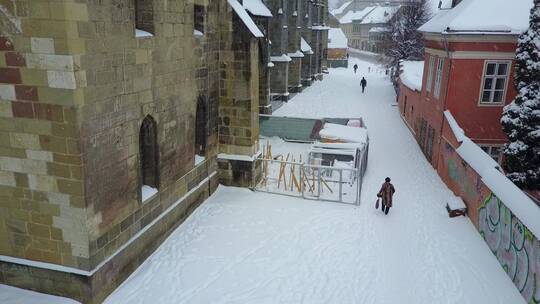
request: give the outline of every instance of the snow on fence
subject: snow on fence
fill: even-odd
[[[527,195],[508,179],[504,175],[495,161],[466,136],[449,111],[445,111],[445,124],[455,138],[445,138],[446,142],[442,148],[439,172],[449,187],[467,203],[470,217],[491,250],[525,299],[527,303],[540,303],[540,208]]]
[[[311,155],[307,163],[303,162],[300,156],[298,160],[290,155],[281,156],[277,159],[272,158],[271,152],[267,150],[262,158],[256,160],[262,162],[263,174],[263,178],[255,188],[255,190],[264,192],[301,197],[305,199],[320,200],[357,205],[359,205],[363,179],[367,165],[368,151],[367,146],[363,149],[358,151],[358,161],[353,163],[334,160],[330,165],[323,165],[322,159]],[[358,164],[356,167],[354,163]]]

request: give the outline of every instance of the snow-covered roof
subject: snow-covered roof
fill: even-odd
[[[345,24],[352,23],[352,21],[357,20],[361,20],[368,14],[376,8],[375,6],[369,6],[371,7],[367,7],[362,10],[358,11],[349,11],[343,16],[339,19],[340,24]]]
[[[306,54],[313,54],[313,51],[311,47],[303,37],[301,37],[301,51],[305,53]]]
[[[332,10],[331,13],[331,14],[335,16],[338,15],[343,14],[344,10],[354,1],[348,1],[344,3],[340,6],[341,7]]]
[[[528,28],[529,14],[533,4],[533,0],[519,0],[515,1],[501,0],[464,0],[452,9],[442,9],[438,11],[432,19],[418,29],[423,32],[438,33],[482,33],[505,34],[520,34]]]
[[[371,11],[362,19],[361,24],[369,24],[386,23],[390,21],[390,20],[396,13],[400,8],[400,6],[377,6],[376,8]]]
[[[502,173],[498,169],[499,165],[485,152],[476,144],[466,136],[453,117],[450,111],[445,111],[445,117],[456,137],[461,144],[456,150],[460,157],[464,160],[480,175],[483,182],[512,212],[536,237],[540,237],[540,208],[532,201],[530,197],[521,190]]]
[[[420,92],[422,89],[422,82],[424,65],[424,61],[401,61],[400,68],[401,72],[399,77],[401,82],[402,83],[409,88]]]
[[[331,49],[341,49],[345,48],[345,50],[348,46],[348,42],[347,38],[341,29],[337,28],[332,28],[329,30],[328,37],[328,48]]]
[[[258,38],[264,37],[263,33],[260,30],[256,25],[242,5],[236,0],[228,0],[229,5],[230,5],[239,17],[254,36]]]
[[[261,0],[243,0],[243,7],[253,15],[258,16],[267,17],[271,17],[273,16],[270,11],[266,6]]]
[[[363,128],[354,127],[337,124],[329,123],[325,123],[323,129],[319,133],[320,137],[325,139],[332,140],[338,140],[351,143],[367,143],[368,139],[367,129]]]

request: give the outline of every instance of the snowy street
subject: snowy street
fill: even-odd
[[[364,117],[371,139],[369,164],[364,183],[361,207],[356,207],[253,192],[248,190],[223,187],[197,210],[139,270],[113,294],[108,299],[106,303],[414,303],[502,303],[523,303],[523,299],[468,219],[464,218],[449,219],[444,207],[447,199],[452,195],[425,159],[394,105],[395,97],[391,84],[374,65],[350,58],[360,66],[358,75],[353,74],[352,69],[332,69],[323,82],[318,82],[277,111],[276,115]],[[396,188],[394,207],[387,217],[374,208],[375,196],[385,176],[390,176]],[[359,81],[364,75],[368,82],[365,95],[361,94]],[[366,73],[369,65],[372,73]]]
[[[317,82],[277,111],[276,115],[318,117],[363,117],[370,136],[369,162],[359,207],[333,203],[311,201],[235,188],[220,187],[217,192],[191,215],[143,265],[105,301],[110,304],[183,303],[340,303],[384,304],[396,303],[429,304],[437,303],[504,304],[524,303],[523,299],[468,218],[449,218],[444,207],[448,199],[453,196],[426,160],[399,115],[392,86],[382,71],[374,65],[351,57],[350,67],[356,62],[360,67],[357,75],[351,69],[331,69],[323,82]],[[377,193],[386,176],[391,177],[396,190],[393,207],[387,216],[374,208]],[[363,75],[368,81],[366,93],[362,95],[359,82]],[[0,294],[0,303],[20,303],[11,301]]]

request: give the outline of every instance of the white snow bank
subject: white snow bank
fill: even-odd
[[[301,51],[306,54],[313,54],[312,48],[311,47],[306,40],[302,37],[301,38]]]
[[[135,36],[139,38],[144,37],[153,37],[153,34],[150,33],[143,30],[137,29],[136,30]]]
[[[401,61],[401,70],[400,79],[403,84],[409,88],[416,91],[421,92],[422,88],[422,82],[424,65],[424,61]]]
[[[143,202],[147,200],[153,196],[158,193],[158,189],[151,187],[147,185],[143,185],[141,189],[142,196],[142,200]]]
[[[328,48],[331,49],[346,49],[348,46],[348,42],[347,38],[343,32],[340,28],[332,28],[329,30],[328,37]]]
[[[5,304],[78,304],[79,302],[71,299],[55,296],[40,293],[28,290],[21,289],[5,285],[0,285],[0,303]]]
[[[469,33],[520,34],[528,28],[529,14],[533,4],[533,0],[520,0],[516,1],[500,0],[464,0],[453,9],[443,10],[439,10],[437,14],[429,21],[418,29],[423,32],[446,33],[458,32]]]
[[[498,170],[499,164],[490,156],[465,135],[449,111],[445,111],[445,117],[449,123],[456,138],[461,138],[462,144],[455,150],[461,157],[470,166],[480,175],[482,180],[485,184],[537,238],[540,238],[540,208],[530,198],[501,172]]]
[[[243,3],[244,8],[252,14],[256,16],[268,17],[272,17],[273,16],[270,11],[266,6],[261,0],[244,0]]]
[[[258,38],[264,37],[263,33],[260,30],[249,15],[241,4],[236,0],[227,0],[229,4],[253,35]]]
[[[342,125],[330,123],[325,123],[324,127],[319,133],[322,139],[341,141],[356,143],[367,143],[368,137],[367,130],[364,128],[353,127]]]

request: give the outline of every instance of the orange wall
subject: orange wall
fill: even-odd
[[[328,59],[343,59],[347,58],[347,49],[330,49],[330,48],[326,51],[328,51]]]
[[[506,142],[506,136],[502,129],[500,122],[504,105],[508,104],[512,101],[516,94],[513,82],[514,68],[513,64],[510,72],[510,76],[507,82],[507,88],[505,104],[489,106],[479,104],[480,96],[482,85],[485,60],[471,59],[454,59],[452,62],[452,68],[450,76],[450,83],[447,101],[447,109],[449,109],[459,124],[465,131],[468,137],[477,142],[494,143],[502,143]]]

